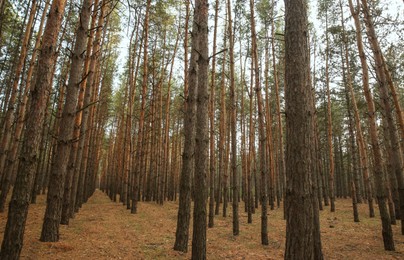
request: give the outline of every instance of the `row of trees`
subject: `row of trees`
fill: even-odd
[[[2,259],[18,259],[23,243],[23,236],[29,203],[35,203],[38,194],[47,192],[47,205],[40,240],[50,242],[59,241],[59,225],[68,223],[81,206],[91,195],[95,189],[99,163],[102,159],[103,144],[109,117],[109,107],[116,64],[117,54],[114,50],[119,40],[120,21],[116,13],[112,12],[116,3],[112,1],[87,0],[78,2],[73,1],[57,0],[51,2],[33,0],[31,1],[5,1],[1,3],[2,8],[1,55],[2,62],[1,75],[2,87],[1,91],[2,125],[0,155],[2,184],[1,189],[0,209],[3,213],[7,196],[13,184],[13,191],[9,205],[7,222],[0,255]]]
[[[28,205],[35,202],[38,194],[47,192],[47,204],[40,241],[59,241],[59,224],[66,224],[99,186],[112,200],[121,202],[133,213],[140,211],[138,201],[153,201],[162,204],[167,200],[179,200],[178,222],[174,249],[186,252],[188,248],[191,202],[194,201],[192,256],[196,259],[206,259],[206,226],[214,227],[214,215],[228,216],[228,204],[232,202],[233,235],[239,235],[239,204],[242,200],[250,223],[257,207],[261,207],[261,242],[268,245],[267,208],[274,209],[283,203],[287,228],[286,258],[322,259],[318,211],[329,205],[332,212],[338,209],[335,197],[352,197],[354,221],[359,221],[357,203],[368,202],[370,218],[375,216],[373,200],[377,200],[381,217],[385,250],[395,250],[390,226],[404,215],[404,188],[401,140],[404,136],[404,122],[401,111],[401,91],[396,87],[403,84],[402,49],[400,18],[387,15],[380,4],[363,0],[336,1],[320,0],[317,6],[321,27],[308,22],[308,2],[300,0],[286,1],[284,7],[276,0],[244,1],[130,1],[123,3],[114,0],[48,1],[34,0],[20,1],[2,0],[0,4],[1,17],[0,30],[0,111],[1,115],[0,172],[1,179],[0,210],[4,211],[7,195],[13,186],[6,229],[0,254],[2,259],[17,259],[20,253]],[[127,59],[118,54],[121,28],[128,34]],[[213,33],[210,40],[208,30]]]

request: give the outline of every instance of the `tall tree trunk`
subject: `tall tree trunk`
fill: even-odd
[[[222,201],[222,185],[224,190],[226,184],[224,181],[225,164],[224,159],[225,161],[225,153],[226,131],[226,125],[227,127],[226,118],[226,105],[225,98],[226,94],[225,73],[226,63],[226,59],[223,58],[221,67],[222,67],[221,75],[220,90],[221,88],[220,95],[220,113],[219,132],[219,136],[218,149],[219,155],[218,176],[218,180],[216,194],[216,201],[215,214],[217,215],[219,214],[220,204]],[[227,56],[226,55],[226,33],[222,36],[224,37],[223,41],[224,49],[223,57]],[[227,28],[227,24],[226,24],[225,28]],[[225,22],[227,23],[227,18]]]
[[[132,119],[134,111],[135,98],[136,86],[136,81],[138,74],[140,66],[140,56],[141,58],[140,51],[137,55],[134,75],[132,67],[129,77],[130,90],[128,110],[127,113],[128,135],[130,136],[132,132],[131,129],[135,127]],[[126,198],[127,204],[127,209],[131,209],[131,200],[133,188],[134,174],[133,169],[135,162],[135,149],[136,139],[134,134],[130,140],[129,157],[128,159],[129,161],[127,172],[128,176],[127,199]],[[137,48],[141,49],[141,43],[139,43],[139,39],[141,36],[139,32],[139,25],[141,20],[141,16],[138,17],[137,22],[136,36],[133,48],[134,49],[129,51],[135,56]],[[146,190],[149,192],[149,189]]]
[[[245,111],[245,92],[244,87],[246,86],[245,77],[245,64],[244,66],[241,58],[240,60],[240,66],[241,88],[241,105],[240,114],[239,119],[240,117],[241,139],[241,176],[241,197],[244,204],[244,212],[248,212],[248,198],[247,188],[248,162],[246,150],[246,134]],[[241,37],[240,39],[240,46],[242,46]],[[241,49],[240,47],[240,58],[241,56]]]
[[[188,250],[189,226],[190,218],[191,196],[191,177],[194,169],[193,165],[194,161],[195,133],[195,124],[196,102],[197,85],[198,81],[197,76],[197,43],[197,39],[193,34],[191,46],[192,46],[190,63],[189,68],[187,67],[188,63],[188,41],[188,30],[187,32],[189,16],[190,1],[186,0],[186,19],[184,47],[185,53],[185,63],[184,80],[186,102],[185,106],[184,127],[184,146],[181,172],[180,179],[179,202],[178,214],[177,219],[176,238],[174,246],[174,250],[185,252]],[[197,24],[194,22],[191,30],[196,33]]]
[[[326,10],[326,43],[325,71],[327,95],[327,142],[328,146],[329,166],[329,194],[331,206],[330,209],[331,212],[335,212],[335,202],[334,181],[334,177],[335,167],[334,163],[333,144],[332,140],[333,136],[332,123],[331,95],[330,94],[329,71],[329,49],[328,24],[328,10]]]
[[[341,13],[342,38],[343,44],[341,47],[341,54],[342,70],[343,78],[345,89],[345,93],[347,102],[348,122],[349,139],[351,156],[351,163],[352,167],[350,171],[348,166],[348,170],[350,173],[350,181],[351,195],[353,210],[354,222],[359,222],[359,216],[357,204],[358,202],[357,192],[357,188],[355,184],[355,178],[358,174],[357,160],[356,155],[357,155],[356,151],[353,119],[352,114],[352,109],[354,113],[358,113],[355,97],[353,94],[351,74],[350,73],[349,59],[345,29],[344,18],[343,14],[342,1],[340,0],[339,2]],[[357,133],[360,129],[360,134],[362,134],[360,126],[359,115],[357,115],[358,117],[359,130],[357,128]],[[363,166],[362,165],[362,161],[360,159],[359,165]],[[366,163],[367,161],[367,153],[366,155]],[[373,203],[370,205],[368,205],[373,207]],[[349,97],[351,93],[352,98]]]
[[[253,86],[254,88],[253,79],[253,62],[251,62],[251,68],[250,87],[248,95],[249,95],[249,145],[248,168],[248,205],[249,203],[248,210],[248,223],[252,223],[252,214],[255,213],[255,208],[253,194],[253,175],[256,176],[256,168],[255,145],[255,126],[253,118],[254,117],[253,112],[253,108],[255,108],[255,104],[253,102],[254,97],[253,92]],[[255,195],[259,192],[256,188]]]
[[[280,105],[280,95],[278,74],[277,67],[275,49],[275,19],[272,19],[271,26],[271,46],[272,58],[273,74],[275,90],[276,102],[277,124],[278,129],[279,147],[280,170],[279,173],[281,179],[282,189],[282,193],[284,193],[285,184],[286,180],[285,175],[285,161],[284,154],[283,131],[283,127],[281,110]],[[275,17],[275,0],[272,0],[272,16]]]
[[[231,4],[231,0],[228,0],[227,4],[228,24],[229,46],[230,68],[230,91],[231,113],[231,118],[230,122],[231,130],[231,158],[232,180],[232,191],[233,199],[232,197],[233,221],[233,235],[239,235],[239,226],[238,205],[238,201],[239,193],[238,188],[237,165],[237,131],[236,127],[237,119],[236,121],[237,108],[235,88],[235,82],[234,59],[234,47],[233,26]]]
[[[255,26],[254,5],[254,1],[250,0],[250,11],[251,15],[250,17],[252,44],[252,57],[254,64],[254,69],[255,89],[257,101],[258,110],[259,138],[259,157],[261,177],[261,205],[262,209],[261,216],[261,242],[264,246],[269,244],[268,238],[267,223],[267,202],[266,181],[268,169],[267,168],[266,145],[266,138],[264,117],[263,100],[261,91],[259,71],[257,43],[257,38]]]
[[[314,133],[313,124],[315,111],[313,97],[311,89],[309,71],[310,65],[308,39],[308,22],[306,1],[298,0],[285,0],[285,80],[286,90],[285,94],[286,108],[286,172],[287,182],[285,204],[286,202],[286,236],[285,259],[324,259],[320,248],[317,244],[320,237],[318,224],[315,220],[318,209],[313,202],[313,198],[317,196],[311,184],[313,176],[311,172],[313,168],[310,156],[314,155],[313,144]]]
[[[323,210],[323,206],[322,199],[323,198],[322,189],[324,185],[322,181],[322,175],[323,175],[321,159],[320,142],[320,137],[319,133],[317,113],[314,116],[314,140],[315,154],[313,159],[315,164],[315,169],[314,171],[316,176],[317,198],[319,210]],[[313,86],[313,94],[314,96],[317,82],[315,75],[316,75],[316,41],[313,41],[313,68],[312,72],[313,76],[311,77]],[[315,97],[313,96],[313,102],[315,101]],[[314,106],[315,108],[315,103]]]
[[[146,104],[146,98],[148,82],[148,45],[149,15],[151,3],[151,0],[148,0],[147,3],[145,16],[144,23],[144,38],[143,66],[142,89],[142,94],[141,107],[140,111],[137,142],[136,149],[136,156],[138,159],[136,162],[135,166],[134,185],[132,201],[131,213],[137,213],[137,207],[138,197],[137,195],[139,191],[140,183],[141,165],[141,161],[145,158],[145,154],[144,136],[144,124]]]
[[[353,210],[354,222],[359,222],[359,216],[357,204],[356,189],[354,180],[354,176],[357,175],[356,149],[355,148],[355,140],[353,128],[353,120],[351,110],[351,104],[349,96],[348,91],[346,91],[347,108],[348,116],[348,126],[350,147],[351,157],[351,161],[352,169],[347,171],[351,172],[350,173],[350,180],[351,194],[352,204]],[[345,75],[343,76],[344,80],[344,84],[346,85],[346,79]],[[346,68],[343,68],[343,74],[345,74],[344,69]]]
[[[208,168],[208,156],[209,140],[208,123],[209,103],[208,80],[209,57],[208,48],[208,0],[198,0],[195,4],[194,22],[197,26],[197,30],[193,31],[193,37],[197,38],[197,42],[196,51],[198,52],[197,59],[198,64],[197,77],[198,84],[197,101],[196,121],[195,126],[196,130],[195,137],[195,181],[198,185],[195,186],[194,206],[193,217],[192,259],[197,260],[202,260],[206,259],[206,211],[207,189],[206,179]],[[196,47],[192,46],[193,50]]]
[[[171,200],[173,200],[169,190],[170,188],[168,176],[170,175],[170,167],[173,162],[173,158],[174,154],[171,152],[171,159],[169,154],[170,146],[170,140],[169,133],[171,117],[170,116],[171,93],[171,84],[174,66],[175,57],[177,52],[179,39],[180,37],[180,32],[178,32],[174,48],[171,62],[171,66],[168,81],[168,86],[167,95],[165,103],[166,114],[165,115],[165,124],[164,143],[165,141],[164,148],[164,170],[166,181],[165,196]],[[171,140],[172,149],[174,149],[175,145],[174,141],[174,137],[172,137]]]
[[[376,78],[380,94],[381,106],[384,113],[387,124],[389,134],[388,138],[391,144],[392,164],[392,169],[396,175],[398,186],[400,204],[395,206],[400,207],[401,225],[401,232],[404,236],[404,185],[403,164],[401,154],[399,141],[397,135],[392,109],[389,98],[388,83],[388,78],[386,74],[384,61],[381,50],[375,30],[373,20],[366,0],[361,0],[362,4],[362,8],[364,15],[364,19],[366,27],[366,30],[371,48],[374,57],[376,68]]]
[[[53,0],[43,37],[42,48],[38,63],[37,74],[42,76],[36,78],[36,82],[31,91],[31,102],[29,111],[27,115],[26,130],[25,137],[23,142],[16,182],[14,188],[9,208],[7,222],[1,249],[0,259],[18,259],[21,252],[23,241],[23,237],[28,210],[28,206],[30,201],[37,160],[37,152],[40,142],[43,125],[44,113],[46,106],[46,101],[50,91],[51,74],[56,48],[56,44],[66,4],[66,0]]]
[[[275,168],[276,168],[274,159],[274,155],[272,127],[272,117],[270,105],[269,84],[269,52],[268,47],[269,49],[268,43],[266,43],[265,52],[264,79],[265,77],[265,97],[266,95],[265,104],[266,130],[266,142],[268,157],[269,172],[268,185],[268,193],[269,203],[271,210],[274,210],[275,200]]]
[[[230,157],[229,159],[230,154],[231,134],[231,127],[225,127],[225,132],[226,136],[225,138],[225,142],[223,169],[223,210],[222,215],[223,217],[227,217],[227,211],[228,203],[230,198],[229,183],[229,167]],[[231,120],[231,113],[227,113],[226,116],[226,122],[230,122]]]
[[[216,66],[217,34],[218,18],[219,4],[219,0],[215,0],[215,5],[214,31],[213,38],[213,54],[212,61],[210,95],[210,163],[209,193],[209,218],[208,227],[210,228],[214,226],[214,214],[215,192],[216,163],[215,136],[215,99],[216,77]]]

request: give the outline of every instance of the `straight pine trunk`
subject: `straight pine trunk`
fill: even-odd
[[[202,260],[206,259],[206,235],[207,221],[206,217],[207,183],[208,161],[209,139],[209,126],[208,122],[209,104],[208,77],[209,62],[208,41],[208,10],[209,5],[207,0],[196,0],[195,5],[194,22],[197,26],[197,30],[193,31],[193,37],[196,38],[197,46],[191,45],[198,52],[197,59],[198,63],[197,78],[198,85],[197,98],[197,103],[195,128],[195,182],[199,185],[195,185],[193,220],[192,260]]]
[[[219,5],[219,1],[217,0],[215,2],[214,34],[213,35],[213,53],[211,74],[210,93],[210,109],[209,113],[210,125],[210,164],[209,187],[209,216],[208,227],[210,228],[214,226],[214,213],[215,193],[216,163],[215,140],[215,99],[216,77],[216,62],[217,38],[218,16]]]
[[[197,55],[196,51],[197,45],[196,37],[192,37],[192,48],[189,69],[188,66],[188,41],[188,30],[189,10],[190,1],[186,0],[185,36],[184,45],[185,55],[184,74],[185,98],[186,98],[184,122],[184,146],[180,179],[179,196],[179,204],[177,220],[176,234],[176,238],[174,246],[174,250],[185,252],[188,252],[189,227],[190,219],[191,195],[191,175],[193,174],[194,152],[195,141],[194,139],[196,106],[197,80]],[[196,31],[196,25],[194,22],[192,31]]]
[[[228,22],[229,46],[230,68],[230,91],[231,113],[231,118],[230,122],[231,130],[231,161],[232,183],[232,199],[233,235],[239,235],[239,227],[238,204],[238,199],[239,193],[238,188],[237,165],[237,126],[237,108],[235,88],[235,80],[234,57],[234,47],[233,26],[231,4],[231,0],[228,0],[227,5]]]
[[[258,110],[258,117],[259,145],[259,158],[261,178],[261,188],[260,192],[261,200],[261,205],[262,209],[261,214],[261,242],[264,246],[269,244],[268,238],[267,221],[267,199],[266,184],[266,180],[268,173],[267,161],[266,144],[266,137],[264,117],[264,107],[260,84],[258,52],[257,47],[257,38],[255,26],[254,5],[254,1],[250,0],[250,12],[251,14],[250,19],[252,43],[252,54],[254,74],[254,80],[255,78],[254,86],[256,95]]]
[[[314,117],[315,111],[313,94],[311,89],[308,35],[308,21],[306,0],[285,0],[285,81],[286,89],[285,93],[286,111],[286,155],[286,168],[287,182],[285,204],[286,202],[286,236],[285,259],[323,259],[318,219],[318,206],[315,199],[317,195],[315,190],[312,186],[314,166],[312,160],[315,154],[314,147]]]

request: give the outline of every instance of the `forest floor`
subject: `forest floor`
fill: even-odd
[[[123,259],[190,259],[191,253],[191,240],[189,244],[189,253],[182,253],[172,250],[175,236],[178,202],[166,202],[163,206],[152,203],[139,202],[138,214],[133,215],[120,203],[111,202],[105,194],[97,190],[95,193],[70,222],[69,226],[61,226],[59,243],[41,243],[39,239],[45,207],[45,195],[38,196],[38,203],[30,206],[24,238],[24,244],[21,259]],[[336,200],[336,212],[331,214],[328,207],[321,212],[321,231],[323,251],[325,259],[404,259],[404,236],[400,235],[400,225],[393,226],[396,252],[384,252],[382,239],[380,219],[376,208],[376,218],[368,218],[367,213],[367,204],[359,204],[360,216],[360,223],[354,223],[352,218],[351,201],[347,199]],[[244,204],[240,204],[240,235],[235,238],[232,234],[231,204],[228,211],[229,217],[215,216],[215,227],[207,230],[207,259],[283,259],[285,239],[285,222],[282,218],[283,213],[281,208],[268,212],[268,228],[270,244],[264,247],[260,243],[260,214],[258,210],[253,216],[253,224],[247,224],[247,216],[244,212]],[[3,237],[6,218],[3,212],[0,221],[0,236]],[[189,234],[192,239],[192,227]]]

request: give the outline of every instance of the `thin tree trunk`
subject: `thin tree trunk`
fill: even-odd
[[[229,159],[230,154],[231,134],[231,127],[226,126],[225,129],[226,133],[225,144],[224,154],[223,179],[223,210],[222,215],[223,217],[227,217],[227,210],[230,192],[229,191],[229,167],[230,157]],[[231,113],[227,113],[229,114],[226,114],[226,122],[230,122]]]
[[[239,233],[239,227],[238,204],[238,199],[239,193],[238,188],[237,165],[237,131],[236,127],[237,119],[236,121],[237,108],[235,88],[235,82],[234,59],[234,47],[233,26],[231,4],[231,0],[228,0],[227,4],[228,24],[229,43],[230,71],[230,91],[231,113],[231,118],[230,122],[231,130],[231,158],[232,180],[232,193],[233,197],[232,201],[233,231],[233,235],[237,236]]]
[[[269,46],[265,46],[265,64],[264,68],[265,88],[265,93],[266,99],[265,99],[266,133],[267,137],[266,142],[268,157],[269,168],[268,189],[268,193],[269,203],[271,210],[274,210],[275,202],[275,167],[273,142],[272,125],[272,117],[270,105],[269,90],[269,49],[268,51]]]
[[[329,73],[329,42],[328,31],[327,31],[326,36],[325,71],[326,82],[327,96],[327,141],[328,145],[329,165],[329,195],[331,204],[330,211],[335,213],[335,202],[334,181],[334,175],[335,167],[334,162],[333,145],[332,140],[333,136],[332,123],[331,98],[330,92]],[[328,29],[328,9],[326,12],[326,31]]]
[[[353,210],[354,222],[359,222],[359,215],[358,211],[356,193],[356,189],[354,181],[354,176],[357,175],[356,149],[355,148],[355,140],[353,128],[353,120],[351,110],[351,104],[349,96],[348,91],[346,91],[347,108],[348,114],[348,121],[349,119],[348,126],[349,136],[350,148],[352,164],[352,170],[348,172],[351,172],[350,176],[351,182],[350,180],[351,194],[352,204]],[[345,75],[343,76],[344,80],[344,84],[346,85],[345,79],[346,79]],[[343,74],[345,74],[344,69],[346,68],[343,68]]]
[[[280,105],[280,95],[278,75],[276,59],[275,48],[275,19],[272,19],[271,26],[271,42],[272,58],[273,74],[275,90],[276,102],[277,121],[279,140],[279,150],[280,166],[279,177],[281,178],[282,188],[282,192],[284,195],[284,190],[286,181],[285,174],[285,162],[284,153],[283,134],[282,117]],[[275,17],[275,0],[272,0],[272,16]]]
[[[185,252],[188,250],[189,228],[191,200],[191,176],[193,173],[195,138],[194,139],[195,127],[196,99],[197,87],[197,51],[197,39],[193,35],[191,46],[192,46],[190,64],[188,69],[188,41],[188,30],[189,10],[190,1],[186,0],[186,19],[184,47],[185,52],[184,77],[185,94],[186,100],[184,122],[184,147],[182,165],[180,180],[179,206],[177,219],[176,238],[174,246],[174,250]],[[196,32],[197,25],[193,22],[193,32]]]
[[[264,107],[262,96],[260,84],[259,67],[258,60],[257,39],[255,26],[254,5],[254,1],[250,0],[250,11],[251,15],[250,17],[252,45],[252,56],[255,74],[254,73],[255,85],[255,89],[257,101],[258,110],[259,138],[259,149],[260,153],[259,160],[260,164],[261,180],[261,205],[262,209],[261,214],[261,242],[264,246],[269,244],[268,238],[267,223],[267,202],[266,181],[268,169],[267,168],[266,145],[266,138],[263,105]]]
[[[248,211],[248,223],[252,223],[252,214],[255,213],[255,209],[253,191],[253,175],[256,176],[256,168],[255,145],[255,125],[253,122],[253,108],[255,108],[255,104],[253,102],[254,97],[253,92],[253,86],[254,88],[253,79],[254,72],[253,67],[253,60],[251,63],[251,76],[250,89],[248,94],[249,96],[249,147],[248,170],[248,204],[249,202]],[[258,191],[256,188],[255,193],[256,195]]]
[[[134,186],[133,192],[134,196],[132,199],[131,213],[137,213],[137,209],[138,195],[140,184],[141,165],[141,161],[145,158],[145,146],[143,143],[145,134],[144,133],[144,126],[145,112],[146,100],[148,72],[148,34],[149,12],[151,4],[150,0],[147,1],[144,23],[144,42],[143,65],[142,90],[142,94],[141,107],[140,111],[137,142],[136,149],[136,158],[138,158],[135,165]]]
[[[166,198],[170,198],[170,200],[173,200],[169,194],[170,194],[170,186],[168,183],[168,176],[170,172],[170,164],[171,164],[173,159],[172,160],[173,153],[171,153],[171,158],[169,153],[170,147],[170,139],[169,135],[170,123],[171,118],[170,117],[171,92],[171,82],[173,73],[175,57],[177,52],[179,39],[180,37],[180,32],[178,32],[173,52],[171,63],[170,74],[169,72],[168,86],[167,95],[165,105],[166,110],[165,121],[165,134],[164,141],[165,139],[164,150],[165,148],[164,155],[164,160],[165,158],[164,167],[164,171],[166,178],[166,189],[165,187]],[[172,137],[172,148],[173,150],[175,145],[174,142],[174,137]],[[171,163],[170,163],[170,159],[171,159]]]
[[[220,96],[220,111],[219,134],[219,140],[218,147],[219,155],[218,176],[218,180],[216,194],[216,200],[215,215],[219,215],[220,204],[222,200],[222,187],[224,188],[226,184],[224,181],[225,164],[224,159],[225,161],[225,153],[226,131],[226,125],[227,127],[226,118],[226,104],[225,99],[226,93],[225,74],[226,60],[227,59],[223,58],[222,63],[222,67],[220,89],[221,89]],[[223,44],[226,51],[226,34],[224,34]],[[222,57],[226,57],[226,52],[225,50]],[[225,28],[227,28],[227,24],[226,24]],[[227,23],[227,18],[225,22]]]
[[[138,42],[140,35],[138,30],[135,41],[135,45],[132,52],[136,54],[136,45],[139,49],[139,53],[137,56],[137,58],[134,76],[130,72],[130,96],[128,112],[128,122],[130,129],[135,127],[133,124],[132,118],[135,101],[135,94],[136,88],[135,83],[136,85],[135,79],[137,79],[140,67],[140,57],[141,57],[140,53],[141,43]],[[134,171],[133,171],[135,163],[135,159],[136,151],[135,153],[136,136],[134,135],[130,142],[130,162],[128,176],[129,176],[127,192],[127,209],[131,209],[131,200],[134,195],[132,191],[133,191],[134,187]],[[148,184],[146,196],[147,201],[150,192],[150,188]],[[140,15],[137,22],[138,26],[141,20]],[[142,35],[145,34],[143,30]],[[132,133],[132,131],[129,132]]]
[[[313,158],[315,165],[314,170],[316,177],[317,198],[319,210],[323,210],[322,195],[322,190],[324,183],[323,185],[322,178],[323,173],[322,170],[321,158],[320,143],[320,138],[318,126],[318,123],[317,112],[314,116],[314,140],[315,154]],[[313,73],[312,79],[313,89],[317,88],[316,87],[317,81],[315,76],[316,74],[316,43],[314,40],[313,45]],[[315,102],[315,97],[313,96],[313,102],[314,100]],[[316,93],[313,90],[313,95]],[[315,104],[313,104],[314,106],[315,108]]]
[[[214,31],[213,38],[213,51],[212,64],[211,75],[210,98],[210,161],[209,192],[209,216],[208,227],[210,228],[214,226],[214,214],[215,192],[216,163],[215,140],[215,99],[216,77],[216,63],[217,37],[218,16],[219,6],[219,0],[215,0],[215,5]]]

